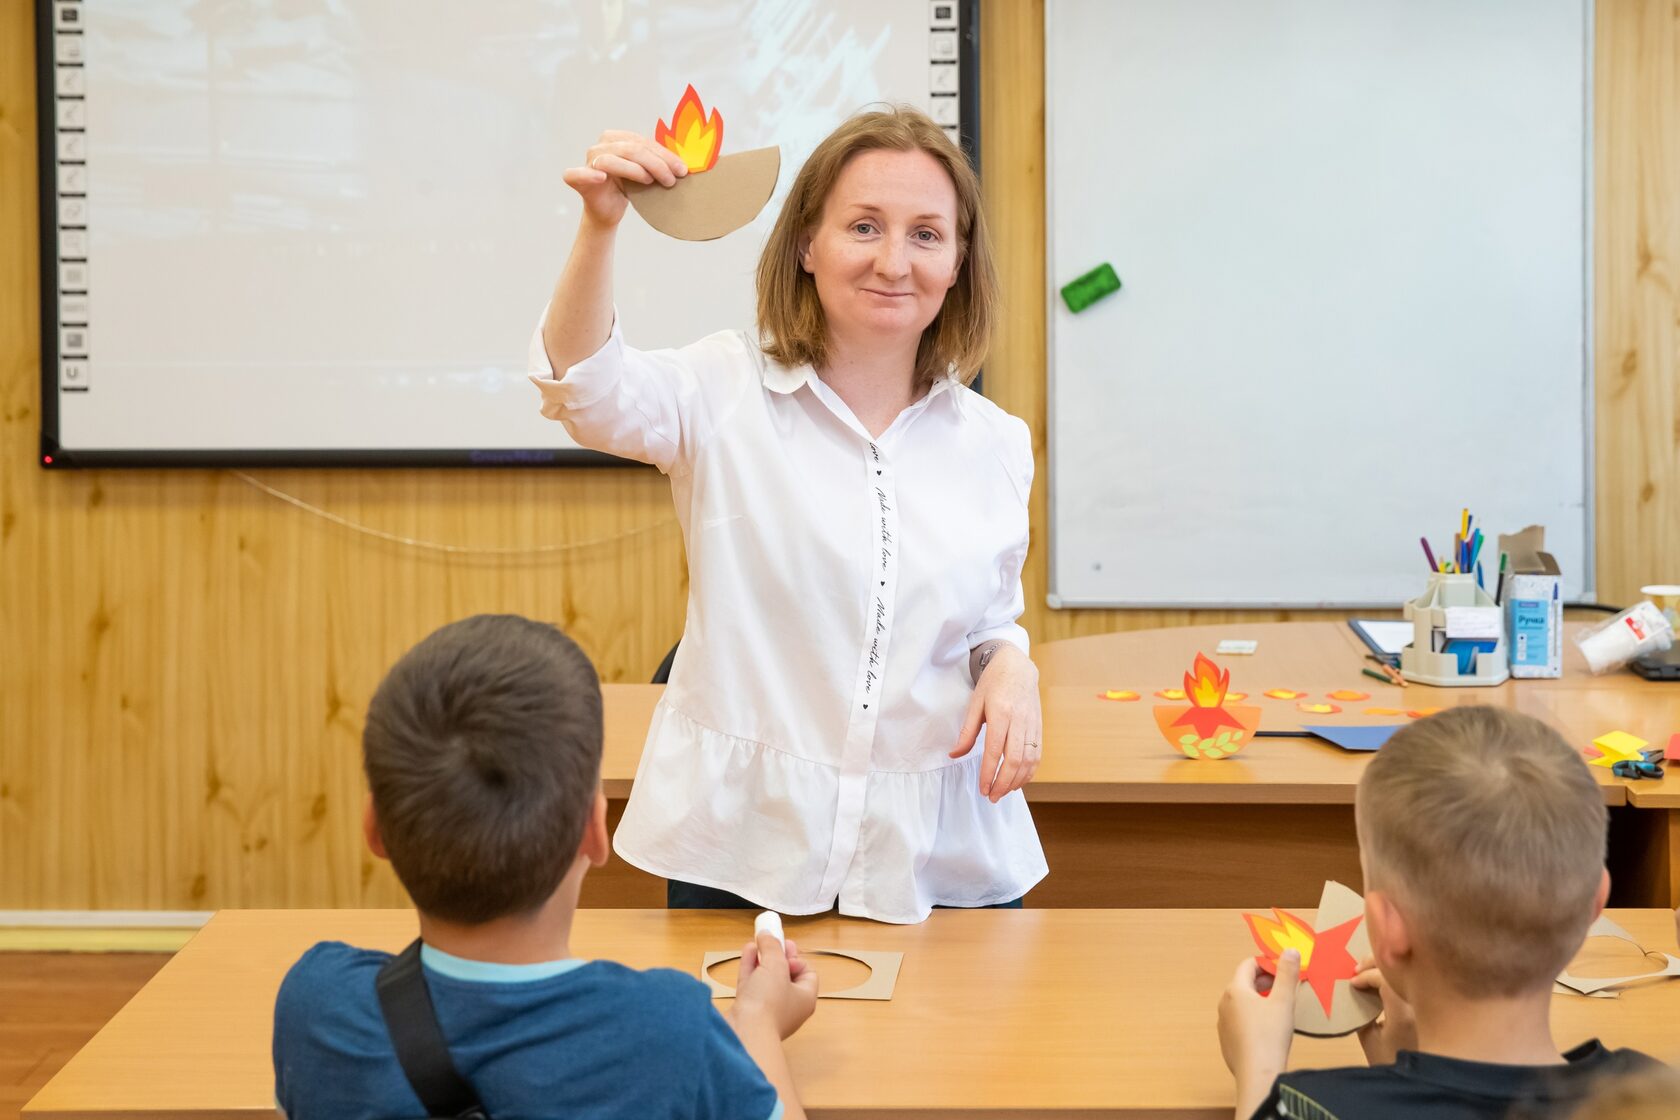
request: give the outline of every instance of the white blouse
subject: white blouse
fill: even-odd
[[[787,368],[767,358],[747,332],[720,332],[678,350],[638,351],[624,344],[617,321],[604,347],[556,380],[537,327],[529,362],[546,417],[559,420],[581,445],[655,465],[670,478],[691,575],[685,631],[613,845],[624,860],[653,874],[727,890],[783,914],[840,913],[899,923],[921,922],[935,905],[978,906],[1014,900],[1042,879],[1048,870],[1025,798],[1018,790],[991,805],[977,790],[984,740],[959,761],[950,759],[971,694],[970,649],[996,637],[1029,647],[1019,624],[1033,459],[1026,425],[953,379],[941,379],[875,440],[810,366]]]

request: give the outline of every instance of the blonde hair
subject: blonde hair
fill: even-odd
[[[1357,788],[1356,821],[1368,888],[1394,895],[1436,967],[1466,997],[1512,996],[1549,985],[1578,949],[1591,922],[1605,863],[1607,816],[1600,790],[1579,754],[1555,730],[1533,717],[1491,707],[1461,707],[1421,720],[1396,733],[1370,763]]]
[[[822,141],[800,169],[763,251],[757,270],[757,318],[763,352],[781,364],[822,366],[827,358],[828,328],[813,278],[800,265],[800,240],[820,221],[824,204],[847,163],[859,153],[872,150],[923,151],[939,162],[952,180],[957,198],[958,275],[936,316],[923,333],[916,357],[915,380],[923,388],[953,368],[964,385],[974,379],[989,348],[998,306],[998,284],[982,208],[979,179],[963,153],[928,115],[906,105],[854,115]]]

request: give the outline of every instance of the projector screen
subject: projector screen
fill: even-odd
[[[545,464],[601,461],[539,415],[525,360],[529,338],[566,255],[581,207],[560,177],[608,127],[652,134],[690,84],[724,119],[723,154],[779,144],[783,163],[778,188],[756,222],[717,241],[688,244],[657,234],[630,211],[619,235],[615,295],[627,339],[641,348],[679,345],[723,328],[752,327],[755,260],[793,176],[815,144],[846,116],[876,101],[908,102],[929,112],[974,151],[977,42],[974,2],[759,0],[485,0],[437,5],[377,0],[291,4],[183,0],[39,0],[43,338],[42,462],[50,466],[193,464]]]

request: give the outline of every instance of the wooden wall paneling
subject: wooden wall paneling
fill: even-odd
[[[1599,594],[1605,602],[1632,602],[1642,584],[1680,582],[1680,5],[1667,0],[1598,0],[1596,19],[1596,93],[1594,109],[1595,243],[1596,472]]]

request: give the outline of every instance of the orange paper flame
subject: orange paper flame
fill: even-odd
[[[654,139],[682,159],[691,172],[703,172],[712,168],[719,156],[723,131],[723,120],[715,107],[711,112],[709,120],[699,97],[693,86],[689,83],[672,117],[672,124],[668,127],[663,119],[657,123]]]
[[[1273,908],[1277,920],[1254,914],[1244,914],[1256,943],[1268,957],[1275,959],[1288,949],[1293,948],[1299,951],[1303,973],[1309,968],[1316,937],[1315,931],[1308,925],[1287,911]]]
[[[1348,949],[1348,943],[1364,919],[1361,915],[1328,929],[1317,931],[1287,911],[1272,908],[1277,920],[1254,914],[1243,914],[1255,941],[1263,953],[1257,960],[1263,970],[1276,975],[1276,960],[1286,949],[1295,948],[1300,954],[1300,979],[1317,997],[1326,1016],[1331,1014],[1336,984],[1341,980],[1351,980],[1357,973],[1357,962]]]
[[[1222,670],[1204,655],[1198,653],[1194,663],[1194,674],[1187,672],[1184,677],[1184,688],[1187,697],[1194,706],[1205,708],[1218,708],[1222,705],[1228,688],[1230,675],[1228,670]]]

